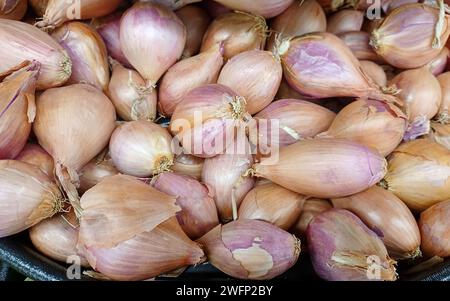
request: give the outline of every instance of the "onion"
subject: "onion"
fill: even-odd
[[[155,85],[162,75],[181,57],[186,41],[186,28],[180,19],[171,11],[167,7],[156,4],[146,3],[136,3],[133,7],[126,11],[122,17],[120,31],[120,38],[121,48],[125,56],[132,65],[150,85]]]
[[[80,209],[78,195],[76,188],[79,180],[77,172],[105,148],[114,129],[116,117],[113,105],[103,93],[92,86],[80,84],[60,88],[50,89],[41,94],[38,98],[36,119],[33,128],[40,145],[53,157],[55,163],[56,175],[78,216],[80,215]]]
[[[362,27],[364,19],[364,13],[360,11],[356,10],[348,9],[340,10],[328,18],[327,27],[327,31],[336,35],[342,34],[347,32],[360,31]]]
[[[284,11],[292,4],[294,0],[260,0],[256,2],[254,1],[230,0],[214,0],[234,10],[243,11],[258,15],[260,15],[265,18],[270,18],[274,17],[278,15]]]
[[[245,175],[246,171],[253,165],[253,157],[247,150],[242,152],[237,149],[231,151],[228,149],[226,153],[212,158],[206,159],[204,163],[202,174],[202,182],[208,186],[214,198],[219,214],[220,219],[224,222],[237,219],[237,211],[242,201],[247,194],[253,187],[255,183],[254,179]]]
[[[202,2],[208,13],[213,19],[215,19],[220,16],[227,13],[231,12],[233,11],[229,8],[213,0],[206,0]]]
[[[261,221],[240,219],[225,225],[219,225],[198,241],[205,247],[205,252],[211,264],[223,272],[235,278],[259,280],[271,279],[282,274],[295,265],[300,253],[300,241],[292,235],[268,223]]]
[[[127,67],[131,67],[131,65],[127,59],[122,51],[120,41],[120,25],[121,15],[118,15],[100,25],[96,27],[97,32],[101,35],[107,49],[109,55],[115,60],[116,60],[122,64]]]
[[[134,121],[120,125],[114,132],[111,138],[110,145],[110,153],[114,164],[120,172],[137,177],[143,178],[158,174],[169,169],[173,162],[173,155],[171,146],[172,138],[166,129],[162,128],[161,126],[149,121]]]
[[[406,69],[417,68],[425,65],[439,55],[445,44],[450,34],[449,17],[445,16],[441,19],[439,10],[424,4],[410,4],[401,6],[390,12],[381,24],[372,33],[371,40],[371,44],[376,52],[388,63],[398,68]]]
[[[38,61],[41,65],[39,76],[37,84],[37,89],[42,90],[62,85],[70,78],[72,65],[70,58],[65,50],[53,39],[50,36],[31,25],[22,22],[0,19],[0,34],[2,47],[0,49],[0,75],[18,69],[24,61]]]
[[[177,10],[182,8],[183,7],[192,3],[194,3],[202,1],[203,0],[138,0],[141,2],[147,2],[159,4],[163,5],[173,10]]]
[[[268,179],[275,183],[300,194],[321,198],[333,198],[351,195],[362,191],[372,186],[382,179],[386,171],[386,160],[372,149],[349,141],[337,139],[321,139],[317,140],[304,140],[280,149],[278,162],[274,163],[274,158],[265,159],[260,163],[254,165],[255,175]]]
[[[450,55],[450,50],[446,47],[444,47],[440,54],[434,59],[430,61],[427,65],[430,69],[431,73],[436,76],[437,76],[441,74],[446,71],[445,70],[447,66],[448,59]]]
[[[422,249],[427,256],[432,257],[430,256],[449,257],[450,255],[450,241],[448,234],[450,231],[448,222],[450,218],[450,201],[445,201],[431,207],[422,213],[420,217],[419,223],[422,236]]]
[[[104,275],[114,280],[129,281],[144,280],[158,276],[165,273],[191,265],[196,265],[204,261],[204,254],[201,248],[195,243],[190,240],[183,231],[175,218],[168,220],[149,232],[143,232],[126,241],[120,243],[116,246],[111,248],[92,247],[88,247],[85,253],[91,266]]]
[[[380,26],[384,20],[384,17],[379,17],[381,18],[375,18],[371,20],[372,19],[365,18],[362,28],[362,31],[364,31],[370,34]]]
[[[277,143],[280,147],[288,146],[301,140],[314,137],[318,134],[327,130],[337,115],[325,108],[310,102],[293,99],[283,99],[273,103],[256,115],[254,119],[256,122],[251,124],[249,135],[250,141],[255,145],[259,146],[260,151],[267,153],[266,147],[270,148],[273,142]],[[278,131],[276,137],[272,137],[272,130]],[[259,130],[251,127],[258,126]]]
[[[0,0],[0,18],[15,20],[21,20],[24,16],[26,14],[27,8],[28,0]]]
[[[278,50],[284,70],[284,74],[289,84],[296,90],[302,94],[320,98],[335,97],[360,97],[396,101],[395,97],[388,95],[382,93],[379,88],[362,70],[360,64],[351,51],[342,40],[331,34],[325,33],[315,33],[282,41],[279,46]]]
[[[327,22],[325,14],[320,5],[314,0],[297,1],[296,0],[282,13],[274,19],[271,24],[271,30],[273,31],[268,42],[266,49],[272,51],[275,43],[276,37],[284,39],[302,35],[314,32],[322,32],[326,30],[327,26]]]
[[[31,227],[59,212],[62,208],[63,197],[58,188],[38,167],[19,161],[2,160],[0,163],[0,237],[6,237],[18,233]]]
[[[439,112],[437,119],[440,123],[446,124],[450,123],[450,116],[449,112],[450,108],[450,72],[446,72],[436,77],[439,82],[441,88],[442,94],[442,101],[440,105]]]
[[[175,198],[161,192],[134,178],[127,176],[119,175],[107,178],[83,195],[81,201],[83,212],[80,223],[80,230],[78,248],[84,254],[93,268],[110,278],[117,280],[140,280],[147,279],[184,266],[198,263],[204,254],[196,244],[189,240],[173,217],[181,208],[175,205]]]
[[[177,174],[190,176],[197,179],[197,180],[201,180],[201,176],[204,162],[204,159],[193,156],[191,155],[181,154],[176,156],[174,161],[174,165],[172,167],[173,172],[177,173]]]
[[[328,137],[348,139],[375,149],[383,156],[389,155],[402,141],[407,125],[407,119],[405,114],[394,105],[380,101],[361,99],[351,103],[342,110],[336,117],[327,132],[320,135],[320,137]]]
[[[27,65],[20,70],[7,77],[4,81],[0,83],[0,159],[11,159],[16,157],[24,147],[30,134],[32,123],[35,118],[36,109],[35,102],[35,89],[40,67],[39,63],[34,62]]]
[[[40,168],[50,179],[54,179],[54,164],[53,159],[42,147],[37,144],[27,144],[15,159],[16,160],[31,164]]]
[[[78,254],[76,247],[79,232],[76,216],[73,211],[66,213],[57,215],[52,218],[43,221],[30,229],[29,232],[31,241],[35,247],[37,249],[46,256],[55,260],[66,263],[70,256],[79,256],[81,260],[80,262],[83,267],[89,267],[89,264],[86,259]]]
[[[405,140],[412,140],[429,132],[429,120],[437,114],[442,100],[442,94],[439,82],[432,74],[426,66],[418,69],[408,70],[401,73],[391,80],[389,85],[394,86],[399,91],[397,95],[404,103],[404,110],[408,118],[410,124],[405,135]]]
[[[274,56],[271,52],[258,50],[244,52],[235,56],[226,63],[219,76],[218,83],[229,87],[247,100],[247,111],[252,115],[257,113],[269,105],[273,100],[277,92],[281,82],[282,76],[282,68],[279,61]]]
[[[413,3],[417,3],[420,1],[416,0],[383,0],[381,4],[382,4],[382,8],[384,12],[388,14],[389,13],[393,10],[401,6],[402,6]]]
[[[213,45],[223,43],[224,47],[224,57],[227,60],[240,53],[250,50],[263,49],[265,45],[268,28],[265,19],[260,17],[240,12],[234,12],[220,16],[212,22],[205,34],[202,41],[201,52],[203,52],[211,48]]]
[[[79,245],[86,247],[92,246],[108,248],[114,247],[119,243],[130,239],[143,232],[149,232],[166,220],[174,216],[180,209],[175,203],[176,198],[159,191],[131,176],[117,175],[106,178],[83,195],[81,199],[81,203],[83,211],[80,222],[80,226]]]
[[[355,214],[373,231],[382,239],[391,257],[397,260],[406,259],[414,259],[421,255],[420,246],[420,232],[415,219],[408,207],[392,193],[378,186],[374,186],[368,190],[349,197],[338,199],[333,199],[332,201],[335,208],[347,209]]]
[[[152,186],[158,190],[172,196],[177,198],[176,204],[181,207],[181,211],[177,213],[177,219],[183,230],[191,239],[195,239],[199,238],[217,226],[219,222],[216,206],[212,197],[209,192],[209,188],[189,176],[178,175],[170,172],[166,172],[157,176],[153,181]]]
[[[170,68],[164,76],[160,84],[158,104],[160,114],[170,118],[179,103],[183,101],[184,96],[193,89],[208,84],[215,84],[219,75],[221,69],[223,65],[223,54],[224,48],[220,45],[214,45],[212,48],[193,57],[182,60]]]
[[[72,62],[72,74],[68,84],[87,83],[101,90],[106,91],[109,83],[110,77],[106,47],[100,35],[88,25],[80,22],[68,22],[56,30],[51,36],[62,45],[69,55]]]
[[[104,150],[104,151],[82,168],[79,174],[80,184],[78,190],[82,193],[84,193],[99,183],[105,178],[119,174],[113,163],[108,150]]]
[[[343,40],[346,45],[350,48],[356,58],[360,60],[368,60],[378,62],[380,62],[380,59],[377,54],[370,45],[370,35],[363,31],[353,31],[351,32],[347,32],[339,34],[338,37]]]
[[[450,195],[450,183],[448,179],[450,175],[450,153],[446,148],[434,142],[424,139],[420,139],[403,144],[393,152],[388,161],[388,171],[386,176],[382,182],[382,186],[388,189],[408,205],[409,208],[416,211],[422,211],[439,202],[448,200]]]
[[[49,0],[28,0],[28,2],[31,7],[35,13],[38,17],[43,17],[43,16],[45,13]]]
[[[132,69],[126,68],[119,63],[113,62],[112,64],[113,68],[111,80],[109,84],[108,93],[119,117],[126,121],[141,120],[148,120],[152,121],[156,118],[157,110],[157,92],[153,87],[149,86],[139,73]]]
[[[360,62],[362,70],[363,70],[365,74],[371,78],[377,85],[381,87],[385,87],[387,84],[387,76],[383,68],[371,61],[363,60],[360,61]]]
[[[72,1],[49,0],[42,21],[36,23],[36,26],[45,30],[52,30],[64,23],[70,20],[82,20],[105,16],[116,10],[123,0],[78,0],[77,4]]]
[[[326,13],[334,12],[339,10],[344,7],[348,5],[348,1],[342,0],[317,0],[318,4],[319,3]],[[356,1],[354,2],[358,2],[360,1]]]
[[[319,199],[313,198],[308,198],[305,202],[298,220],[297,221],[290,231],[300,238],[306,237],[307,228],[315,216],[320,214],[333,208],[333,207],[328,200]]]
[[[286,189],[278,185],[271,183],[256,186],[246,195],[239,208],[238,215],[239,219],[252,219],[266,221],[284,230],[288,230],[298,219],[302,210],[306,197]]]
[[[307,234],[309,250],[312,257],[312,261],[315,272],[323,279],[331,281],[341,281],[386,280],[391,281],[397,279],[395,266],[395,261],[389,258],[386,248],[380,238],[372,231],[363,224],[360,219],[350,212],[342,209],[332,209],[315,217],[308,227]]]
[[[177,15],[186,26],[187,32],[187,36],[186,45],[183,52],[183,57],[186,58],[196,55],[199,53],[201,46],[203,37],[211,21],[206,11],[199,7],[190,5],[181,9],[176,12]]]
[[[216,85],[206,85],[192,90],[185,96],[183,100],[176,108],[171,121],[170,129],[172,133],[181,143],[186,154],[190,154],[204,158],[210,158],[220,154],[223,154],[225,150],[233,141],[232,137],[235,130],[242,122],[246,122],[251,118],[246,111],[245,99],[238,95],[230,89],[222,85],[214,84]]]

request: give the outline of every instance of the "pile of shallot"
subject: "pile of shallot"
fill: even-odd
[[[381,0],[379,7],[365,5],[365,1],[255,0],[80,0],[76,8],[68,1],[0,0],[0,238],[27,231],[34,247],[49,258],[64,263],[75,255],[89,276],[114,280],[143,280],[180,273],[192,266],[208,263],[229,276],[240,279],[265,280],[281,276],[300,261],[311,261],[316,275],[325,280],[397,280],[405,271],[450,257],[450,75],[449,55],[450,11],[442,0],[426,1]]]

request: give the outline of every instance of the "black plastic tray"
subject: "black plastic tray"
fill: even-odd
[[[67,281],[65,265],[51,260],[42,255],[33,248],[25,234],[21,234],[16,236],[0,239],[0,280],[23,280],[27,277],[34,280],[49,281]],[[198,280],[206,280],[210,281],[219,280],[233,280],[207,263],[196,267],[192,267],[188,269],[176,279],[189,281]],[[420,273],[406,276],[400,272],[400,280],[427,281],[450,281],[450,259],[443,263],[435,266],[431,269]],[[314,273],[308,257],[302,254],[298,264],[279,278],[291,281],[321,281]],[[89,281],[94,279],[87,276],[82,276],[80,280],[84,280]],[[169,281],[174,278],[161,277],[156,280]]]

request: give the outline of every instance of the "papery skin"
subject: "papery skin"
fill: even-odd
[[[253,187],[255,183],[254,178],[244,175],[251,167],[254,161],[251,153],[230,152],[211,158],[205,160],[202,173],[202,182],[206,184],[209,188],[214,197],[219,214],[220,219],[224,222],[234,219],[232,203],[236,202],[236,211],[247,194]]]
[[[450,125],[437,122],[431,122],[431,129],[428,138],[450,150]]]
[[[146,280],[183,267],[200,264],[204,259],[204,254],[199,245],[191,241],[182,230],[175,218],[171,218],[158,226],[149,232],[142,232],[112,248],[104,248],[90,247],[84,248],[84,253],[92,267],[113,280],[129,281]]]
[[[257,3],[253,1],[229,0],[214,0],[234,10],[243,11],[263,16],[265,18],[271,18],[276,16],[280,14],[292,4],[294,0],[259,0]]]
[[[202,3],[205,8],[210,16],[214,19],[222,15],[233,11],[233,10],[213,0],[206,0],[202,1]]]
[[[321,32],[326,31],[327,26],[327,22],[325,14],[321,6],[314,0],[308,0],[301,2],[295,1],[282,13],[271,21],[271,30],[275,31],[269,37],[266,48],[269,52],[273,50],[277,39],[289,38],[302,35],[313,32]]]
[[[26,13],[28,4],[28,0],[3,0],[1,1],[0,2],[0,18],[15,20],[21,20],[24,16]]]
[[[305,201],[303,206],[302,211],[297,221],[289,231],[298,237],[300,237],[303,241],[303,238],[306,238],[306,234],[307,228],[315,216],[320,214],[333,208],[333,205],[327,200],[314,198],[310,198]]]
[[[327,131],[318,137],[331,137],[335,138],[348,139],[375,149],[384,157],[388,155],[401,143],[407,127],[407,117],[399,108],[394,105],[381,101],[360,99],[353,102],[340,111]]]
[[[107,50],[102,38],[95,30],[88,25],[80,22],[68,22],[52,33],[52,37],[66,50],[70,57],[72,62],[72,74],[67,84],[85,83],[89,84],[101,90],[106,91],[110,80],[110,75]]]
[[[267,135],[264,135],[264,132],[258,133],[255,128],[249,134],[250,141],[256,145],[259,139],[260,145],[271,146],[271,126],[270,122],[279,121],[280,130],[278,134],[278,142],[281,147],[289,145],[303,139],[311,138],[327,130],[330,126],[337,114],[323,107],[310,102],[296,99],[281,99],[271,104],[262,111],[257,114],[254,119],[257,123],[254,125],[258,126],[260,122],[268,122],[267,129]]]
[[[265,159],[254,165],[255,176],[266,178],[279,185],[301,194],[319,198],[331,198],[347,196],[360,192],[374,185],[383,178],[386,172],[386,160],[376,151],[370,148],[347,140],[337,139],[315,139],[301,141],[280,149],[278,162],[274,163],[271,158]]]
[[[449,49],[446,47],[444,47],[440,54],[426,65],[430,68],[431,73],[435,76],[437,76],[441,74],[445,71],[450,53]]]
[[[370,43],[370,35],[363,31],[352,31],[339,34],[338,37],[343,40],[346,45],[350,48],[355,56],[359,60],[368,60],[376,62],[381,62],[383,61],[372,48],[369,43]]]
[[[335,13],[328,18],[327,23],[327,27],[326,31],[337,35],[348,32],[355,31],[361,31],[364,19],[364,13],[360,11],[356,10],[348,9],[344,9]]]
[[[197,241],[204,246],[205,252],[211,264],[225,273],[235,278],[241,279],[264,280],[275,278],[288,270],[296,263],[300,253],[300,241],[292,235],[267,222],[252,220],[241,219],[224,225],[219,225]]]
[[[426,4],[408,4],[399,7],[391,11],[385,19],[371,35],[371,44],[374,49],[386,62],[395,67],[403,69],[408,69],[417,68],[423,66],[439,55],[445,44],[450,34],[449,17],[445,15],[442,33],[440,37],[441,43],[440,47],[432,48],[436,24],[438,20],[439,10],[431,7]]]
[[[75,15],[73,12],[74,3],[70,1],[53,0],[49,0],[42,21],[37,22],[36,26],[45,30],[52,30],[64,23],[70,20],[81,20],[104,16],[109,14],[116,10],[123,0],[79,0],[78,5],[79,11],[75,11]]]
[[[414,3],[418,3],[420,1],[416,0],[382,0],[382,8],[384,12],[388,14],[388,13],[397,8],[403,5]]]
[[[409,259],[414,259],[420,256],[420,245],[421,241],[420,232],[416,221],[413,215],[407,206],[398,198],[392,193],[378,186],[375,186],[367,190],[358,194],[344,198],[334,199],[332,201],[334,208],[346,209],[352,212],[356,215],[373,231],[382,239],[391,257],[396,260]]]
[[[13,159],[23,150],[31,131],[32,123],[35,118],[36,109],[35,102],[35,90],[40,68],[40,63],[33,62],[4,79],[0,84],[0,159]]]
[[[418,69],[406,70],[399,74],[390,81],[389,86],[395,87],[398,92],[397,97],[403,101],[404,105],[403,110],[407,115],[410,125],[405,136],[405,140],[412,140],[420,136],[428,133],[429,129],[429,120],[437,114],[442,101],[442,91],[439,82],[432,74],[426,66]],[[420,130],[414,129],[417,124]]]
[[[176,204],[181,207],[181,211],[177,213],[177,220],[184,231],[190,238],[194,240],[201,237],[219,224],[217,209],[212,195],[209,191],[209,188],[193,178],[186,176],[180,175],[170,172],[166,172],[157,176],[152,182],[152,186],[158,190],[172,196],[176,197]]]
[[[107,97],[99,90],[89,85],[77,84],[60,88],[49,89],[37,97],[37,113],[33,128],[40,145],[53,157],[55,161],[77,172],[105,148],[115,127],[116,114],[113,106]]]
[[[43,90],[63,85],[70,78],[72,65],[70,58],[66,51],[50,36],[31,25],[22,22],[0,19],[0,35],[2,38],[2,46],[0,49],[0,74],[8,74],[12,71],[20,69],[24,61],[38,61],[41,65],[36,89]]]
[[[441,88],[442,94],[442,99],[439,110],[437,118],[438,121],[442,123],[446,124],[450,123],[450,116],[449,112],[450,106],[450,72],[446,72],[436,77],[439,82]]]
[[[394,151],[390,157],[388,163],[388,171],[384,180],[384,186],[391,191],[404,202],[411,209],[418,212],[422,211],[437,203],[448,200],[450,193],[450,154],[446,148],[434,142],[427,139],[419,139],[402,144]]]
[[[120,39],[120,22],[122,15],[117,16],[96,28],[97,32],[101,35],[107,49],[108,53],[111,57],[127,67],[131,67],[131,65],[123,53],[121,48]]]
[[[173,155],[171,146],[172,138],[166,129],[162,128],[161,126],[150,121],[132,121],[119,126],[114,132],[111,138],[109,146],[112,160],[117,169],[125,174],[143,178],[158,174],[170,167],[173,163]]]
[[[83,167],[79,173],[79,178],[80,182],[78,190],[82,193],[86,192],[93,187],[101,182],[104,178],[120,174],[114,165],[111,158],[109,153],[105,155],[101,154],[92,160],[87,164]]]
[[[280,62],[271,52],[259,50],[254,50],[241,53],[235,56],[228,61],[223,68],[218,79],[218,83],[232,88],[235,92],[244,97],[247,101],[246,105],[248,113],[253,115],[259,112],[270,104],[273,100],[281,83],[283,72]]]
[[[208,84],[216,84],[219,74],[224,62],[223,57],[223,46],[215,44],[212,48],[193,57],[187,58],[177,63],[169,69],[160,82],[159,93],[158,106],[160,114],[169,117],[173,114],[177,105],[182,102],[185,95],[193,89]]]
[[[361,67],[366,74],[379,86],[384,88],[387,84],[387,77],[385,72],[382,67],[371,61],[365,60],[361,60],[360,63],[361,63]]]
[[[321,214],[315,217],[309,225],[307,231],[307,237],[309,249],[312,259],[313,266],[316,273],[323,279],[330,281],[354,281],[385,280],[392,281],[397,279],[396,271],[394,266],[395,262],[389,257],[385,246],[382,241],[375,232],[371,231],[358,217],[349,211],[341,209],[332,209]],[[380,279],[371,279],[371,269],[376,268],[380,273]],[[378,262],[369,259],[376,256]]]
[[[445,258],[450,256],[450,231],[448,223],[450,219],[450,201],[444,201],[431,207],[422,213],[419,220],[419,224],[422,236],[422,250],[427,257],[437,256]]]
[[[127,68],[116,62],[113,62],[113,67],[111,79],[108,88],[108,94],[112,103],[116,109],[118,116],[127,121],[143,120],[152,121],[156,118],[157,112],[157,91],[153,87],[149,86],[139,73],[132,69]]]
[[[177,138],[182,143],[183,149],[186,154],[191,154],[203,158],[211,158],[224,153],[227,147],[231,145],[234,140],[228,137],[232,137],[236,127],[243,129],[242,123],[249,119],[249,115],[246,111],[245,100],[228,87],[216,84],[202,86],[194,89],[185,95],[184,99],[176,108],[171,120],[170,130],[173,136]]]
[[[40,168],[50,179],[54,179],[54,164],[53,159],[42,147],[37,144],[32,144],[28,143],[23,149],[15,159],[16,160],[31,164],[36,166]]]
[[[186,26],[187,32],[187,37],[186,44],[185,48],[183,52],[183,58],[187,58],[198,54],[200,50],[203,38],[204,35],[211,21],[211,20],[206,11],[198,6],[188,5],[176,11],[177,16],[179,17]]]
[[[186,27],[178,17],[171,11],[167,7],[155,4],[139,2],[125,12],[121,19],[120,38],[121,48],[125,56],[134,68],[147,80],[150,85],[155,85],[161,77],[181,56],[186,43]]]
[[[197,180],[201,180],[201,176],[204,162],[204,159],[191,155],[181,154],[176,156],[174,160],[174,164],[172,167],[173,172],[177,173],[177,174],[190,176],[197,179]]]
[[[239,208],[238,215],[239,219],[252,219],[266,221],[286,231],[297,221],[301,213],[303,206],[307,197],[288,190],[278,185],[271,183],[270,183],[257,186],[247,193]]]
[[[284,70],[284,75],[290,86],[302,94],[317,98],[340,97],[366,97],[377,99],[392,99],[391,95],[386,95],[382,93],[376,85],[362,70],[359,62],[351,51],[342,40],[332,34],[323,32],[324,33],[314,33],[284,41],[281,45],[278,50]]]
[[[76,246],[78,239],[79,228],[73,209],[71,212],[59,214],[49,219],[44,220],[30,229],[29,232],[30,239],[36,249],[37,249],[46,256],[50,258],[61,262],[65,264],[70,256],[79,256],[81,266],[89,269],[89,264],[85,258],[78,253]]]
[[[227,60],[240,53],[245,51],[258,49],[259,50],[264,48],[266,41],[266,31],[268,30],[265,19],[260,17],[240,12],[233,12],[220,16],[211,23],[203,38],[202,44],[200,52],[203,52],[209,49],[214,45],[223,43],[224,47],[224,58]]]
[[[141,233],[151,231],[163,222],[174,216],[181,208],[175,204],[176,198],[159,191],[131,176],[117,175],[105,179],[82,196],[81,203],[83,209],[83,213],[80,220],[80,233],[78,243],[86,247],[92,246],[102,248],[111,248],[124,241],[128,240]]]
[[[19,161],[7,160],[0,160],[0,237],[6,237],[16,234],[37,224],[41,221],[54,215],[62,209],[62,205],[63,197],[59,190],[57,185],[52,181],[37,167],[30,164]]]

